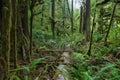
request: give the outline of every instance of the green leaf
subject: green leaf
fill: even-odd
[[[16,80],[22,80],[17,76],[16,76]]]
[[[28,66],[22,66],[22,69],[25,70],[29,72],[30,70]]]
[[[37,77],[33,80],[40,80],[39,77]]]
[[[115,65],[113,64],[109,64],[103,68],[98,72],[94,78],[97,79],[101,74],[105,72],[105,70],[115,67]]]
[[[16,75],[15,75],[11,77],[10,80],[22,80]]]
[[[30,77],[26,76],[25,75],[24,80],[29,80],[29,78]]]
[[[40,63],[44,60],[46,59],[44,58],[40,58],[33,60],[29,65],[30,70],[31,69],[34,69],[38,63]]]

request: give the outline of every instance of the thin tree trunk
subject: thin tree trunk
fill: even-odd
[[[42,10],[41,15],[41,25],[43,28],[43,22],[44,12],[43,14],[44,9],[44,5],[41,5]]]
[[[51,27],[53,38],[54,40],[55,38],[55,20],[54,22],[55,16],[55,0],[51,0],[52,4],[51,13],[52,18],[51,21],[52,19],[51,23]]]
[[[71,13],[70,12],[69,1],[67,0],[67,5],[69,16]],[[71,21],[71,16],[70,19]]]
[[[92,20],[93,24],[92,22],[92,28],[90,40],[89,48],[87,53],[90,57],[91,53],[91,49],[93,40],[93,36],[95,25],[96,12],[96,6],[95,8],[93,18],[93,22]]]
[[[32,31],[33,19],[33,10],[31,10],[31,14],[30,21],[30,50],[29,59],[31,63],[32,51]]]
[[[63,5],[63,28],[65,25],[65,16],[66,18],[65,10],[66,4],[66,0],[64,0]]]
[[[83,7],[81,5],[80,10],[80,20],[79,29],[79,33],[82,33],[82,19]]]
[[[107,41],[111,27],[114,16],[117,4],[118,3],[115,3],[113,9],[111,16],[110,21],[108,28],[108,29],[105,39],[104,44],[107,45]]]
[[[31,63],[32,56],[33,58],[32,51],[32,32],[33,22],[34,14],[33,10],[35,5],[35,1],[33,0],[31,0],[30,11],[31,11],[30,22],[30,48],[29,59]]]
[[[73,34],[74,29],[73,28],[74,25],[73,20],[73,0],[72,0],[71,7],[71,30]]]

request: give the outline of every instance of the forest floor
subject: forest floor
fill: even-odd
[[[110,43],[109,47],[107,46],[104,46],[103,43],[96,43],[92,45],[93,49],[91,57],[86,54],[83,53],[85,53],[87,44],[83,45],[78,49],[74,50],[70,48],[68,49],[63,49],[65,48],[59,49],[55,48],[49,49],[51,48],[43,49],[36,49],[36,47],[33,51],[33,58],[31,62],[29,64],[28,60],[19,59],[18,62],[19,67],[15,69],[13,69],[11,68],[10,72],[10,76],[13,78],[18,77],[21,79],[15,79],[18,80],[66,80],[64,79],[73,80],[112,80],[119,80],[120,70],[120,48],[118,43],[118,47],[116,47],[116,45],[113,46],[113,43]],[[1,72],[5,72],[5,69],[7,68],[2,67],[3,65],[2,66],[1,64],[0,69],[4,71]],[[11,66],[13,66],[13,63],[11,63]],[[5,73],[3,73],[2,75],[3,77]],[[110,47],[111,46],[112,44],[112,47]],[[93,53],[98,53],[96,54]]]
[[[112,76],[116,76],[112,73],[116,73],[114,74],[118,75],[119,74],[120,66],[119,67],[120,61],[120,47],[117,47],[110,51],[109,50],[106,52],[106,51],[107,49],[102,48],[104,49],[100,52],[105,52],[107,53],[103,55],[101,54],[103,53],[96,55],[97,54],[92,54],[92,56],[87,56],[86,54],[82,54],[83,51],[78,52],[80,51],[69,50],[55,49],[39,50],[36,54],[34,51],[34,58],[35,60],[30,63],[29,66],[34,66],[34,68],[30,70],[29,74],[26,75],[30,75],[32,77],[29,79],[34,80],[37,74],[40,80],[64,80],[69,78],[70,75],[71,80],[86,80],[90,78],[92,79],[90,80],[104,80],[108,78],[109,79],[110,77],[106,74],[110,74]],[[114,79],[112,80],[119,80],[118,76]],[[88,78],[82,78],[82,76],[86,76]],[[78,77],[78,79],[74,79],[74,77]],[[83,72],[88,72],[85,74],[83,74]],[[72,69],[73,69],[73,71],[69,70]],[[84,47],[87,45],[83,45]],[[24,76],[23,74],[22,78]],[[72,51],[72,56],[71,54]],[[107,78],[104,77],[106,77],[107,75]],[[82,46],[81,48],[83,48]],[[94,49],[96,49],[95,47]],[[37,61],[38,59],[38,63]],[[100,46],[99,47],[100,49]],[[89,72],[90,71],[92,72]],[[80,78],[82,79],[79,79]]]

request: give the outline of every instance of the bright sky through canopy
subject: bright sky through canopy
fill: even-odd
[[[82,0],[73,0],[74,4],[73,2],[74,6],[74,8],[75,8],[79,9],[80,7],[80,1]],[[71,0],[69,0],[69,1],[71,5]]]

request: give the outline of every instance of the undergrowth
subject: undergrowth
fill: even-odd
[[[67,68],[70,74],[68,74],[69,76],[69,80],[119,80],[120,78],[120,69],[119,65],[120,61],[119,63],[120,60],[118,59],[116,59],[116,62],[110,62],[106,60],[103,58],[101,59],[97,57],[88,57],[80,53],[74,53],[74,57],[72,58],[77,59],[75,60],[79,62],[75,62],[72,66],[70,66]]]
[[[66,75],[69,80],[119,80],[120,78],[120,57],[120,38],[114,34],[112,30],[109,35],[113,35],[108,38],[108,44],[106,47],[104,44],[104,35],[101,35],[97,33],[93,36],[93,40],[91,52],[91,56],[87,56],[87,50],[89,46],[89,43],[84,44],[84,36],[76,33],[68,36],[67,34],[66,37],[58,36],[53,40],[51,37],[50,33],[49,33],[39,30],[36,29],[33,34],[34,38],[33,39],[35,49],[37,48],[41,50],[44,49],[63,49],[65,45],[70,44],[73,51],[74,51],[71,57],[70,56],[71,65],[66,65],[65,69],[66,67],[67,72],[61,71],[59,71],[59,75],[60,74]],[[40,64],[43,60],[43,62],[46,61],[47,58],[44,56],[43,58],[39,58],[34,60],[30,63],[26,65],[20,67],[13,70],[11,70],[11,74],[9,75],[9,79],[12,80],[30,80],[31,77],[32,79],[33,80],[41,80],[41,77],[39,76],[43,76],[44,79],[53,78],[57,68],[59,64],[55,65],[56,64],[51,64],[45,63],[43,67],[43,64],[41,64],[42,67],[39,71],[38,67],[41,67],[37,65]],[[51,77],[50,74],[51,75],[50,72],[53,73]],[[52,70],[54,72],[52,72],[48,70]],[[23,75],[20,74],[22,73]],[[63,65],[65,65],[64,63]],[[54,80],[56,79],[52,79]]]

